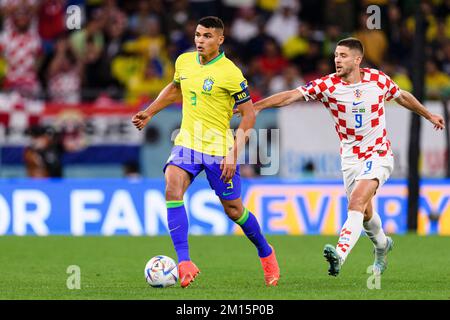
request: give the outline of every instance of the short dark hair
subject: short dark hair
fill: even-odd
[[[360,40],[359,39],[350,37],[351,38],[347,38],[340,40],[337,44],[337,46],[344,46],[350,48],[348,49],[353,49],[358,50],[363,56],[364,54],[364,48]]]
[[[219,18],[215,16],[208,16],[201,18],[198,22],[198,24],[203,26],[207,28],[213,28],[220,29],[224,30],[224,25],[223,21]]]

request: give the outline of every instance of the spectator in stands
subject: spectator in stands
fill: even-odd
[[[249,83],[249,85],[253,101],[257,101],[263,97],[267,91],[268,81],[261,71],[258,60],[251,60],[246,70],[245,74]]]
[[[348,33],[353,31],[355,26],[354,19],[355,21],[355,11],[357,2],[352,0],[328,0],[324,2],[324,6],[323,13],[325,20],[326,25],[338,25],[343,33]],[[320,13],[317,14],[320,15]]]
[[[437,61],[442,61],[444,54],[444,49],[446,44],[450,39],[450,30],[448,31],[446,30],[446,26],[444,21],[439,21],[438,23],[436,36],[429,44],[430,50],[434,59]],[[449,19],[449,29],[450,27],[450,17]]]
[[[85,101],[91,101],[95,100],[99,93],[98,91],[99,85],[99,70],[101,61],[101,57],[105,44],[103,30],[107,22],[107,16],[103,13],[102,9],[95,9],[88,20],[86,26],[82,29],[71,34],[70,39],[70,44],[77,58],[84,63],[84,72],[82,82],[82,99]]]
[[[74,4],[84,6],[87,16],[83,30],[71,32],[70,41],[76,56],[84,62],[82,74],[82,100],[93,100],[101,93],[110,98],[130,100],[131,92],[143,92],[148,84],[159,79],[149,75],[159,73],[151,67],[159,65],[165,68],[167,60],[173,62],[181,53],[193,49],[192,33],[196,26],[196,18],[222,10],[221,14],[230,26],[223,49],[236,60],[240,59],[252,90],[265,95],[273,77],[278,75],[287,64],[286,60],[295,61],[306,81],[320,70],[328,70],[326,59],[333,55],[336,42],[345,34],[354,32],[356,22],[356,10],[365,9],[370,4],[380,5],[382,12],[382,30],[369,30],[366,25],[367,14],[362,14],[359,23],[360,27],[353,35],[361,39],[365,46],[368,66],[381,67],[387,60],[403,68],[395,68],[395,76],[408,87],[408,78],[405,71],[413,68],[411,51],[414,40],[414,9],[409,3],[384,0],[355,2],[351,0],[280,0],[276,1],[268,0],[182,0],[178,1],[156,0],[135,0],[131,1],[103,0],[87,1],[77,0],[0,0],[0,9],[4,26],[0,41],[0,50],[3,57],[0,61],[0,81],[3,77],[3,89],[16,90],[33,98],[40,90],[34,70],[24,70],[26,65],[39,66],[39,50],[43,43],[45,56],[54,59],[52,50],[57,35],[64,28],[65,5]],[[437,68],[449,75],[450,70],[449,57],[450,16],[448,12],[449,1],[423,1],[421,5],[427,22],[425,53],[437,63]],[[27,36],[18,36],[13,40],[11,31],[16,28],[17,11],[26,12],[28,16]],[[19,37],[25,38],[26,54],[25,65],[12,58],[18,51],[13,48]],[[50,63],[41,65],[40,78],[42,85],[47,92]],[[271,56],[270,41],[275,38],[276,46],[282,45],[283,51]],[[136,80],[145,78],[144,82],[136,86]],[[137,37],[134,41],[129,41],[131,36]],[[130,79],[134,79],[134,84],[130,86]],[[320,13],[317,8],[324,8]]]
[[[322,58],[317,62],[316,67],[316,69],[307,73],[303,73],[303,78],[305,82],[306,83],[307,83],[313,80],[320,78],[324,75],[327,75],[335,72],[334,65],[330,60],[330,58]]]
[[[101,11],[105,18],[107,24],[113,23],[118,19],[118,15],[120,17],[126,15],[124,11],[118,6],[117,1],[118,0],[104,0],[104,2],[102,6],[101,7]]]
[[[298,27],[300,23],[297,14],[299,7],[298,1],[294,0],[280,0],[279,8],[271,17],[267,22],[266,29],[267,34],[273,37],[277,40],[278,44],[281,45],[291,37],[297,35]]]
[[[336,24],[332,24],[327,26],[326,25],[324,38],[322,48],[323,56],[325,57],[334,56],[334,52],[338,41],[341,40],[343,34],[340,26]]]
[[[420,4],[423,15],[426,22],[426,30],[425,35],[427,41],[433,41],[436,37],[438,25],[438,21],[434,13],[433,6],[429,1],[421,1]],[[411,33],[414,33],[415,27],[416,22],[414,13],[406,19],[406,24]]]
[[[71,46],[79,59],[84,60],[91,60],[86,56],[99,54],[103,51],[104,43],[103,29],[107,21],[106,17],[100,9],[93,10],[92,16],[88,18],[86,25],[84,28],[71,34],[70,39]]]
[[[41,43],[38,33],[31,30],[31,23],[33,16],[25,7],[24,9],[18,9],[13,11],[10,17],[12,24],[10,30],[9,28],[0,33],[0,54],[3,55],[8,67],[5,79],[3,83],[3,89],[10,91],[15,91],[26,97],[36,98],[40,92],[40,87],[37,74],[37,69],[42,51],[41,48]]]
[[[260,13],[262,20],[267,21],[273,14],[278,8],[279,3],[277,2],[279,1],[269,0],[258,0],[257,3],[257,8],[259,13]]]
[[[119,99],[123,98],[123,85],[113,76],[112,67],[113,60],[118,56],[123,54],[123,47],[130,37],[126,32],[127,20],[126,15],[121,12],[116,12],[116,14],[110,16],[109,22],[105,27],[105,45],[96,65],[95,71],[95,76],[93,80],[94,83],[91,87],[95,89],[99,94],[103,94],[115,99]]]
[[[440,99],[446,97],[446,98],[450,97],[450,76],[444,73],[437,68],[436,62],[432,60],[428,60],[426,63],[426,74],[425,79],[426,95],[428,99]]]
[[[64,35],[57,40],[53,57],[51,58],[47,72],[48,84],[48,91],[49,101],[54,102],[68,104],[76,104],[81,102],[81,77],[83,69],[83,63],[75,55],[72,50],[68,38]]]
[[[314,41],[309,41],[309,49],[305,55],[292,60],[292,62],[296,63],[300,68],[304,74],[308,74],[316,71],[318,63],[322,57],[321,52],[322,51],[320,42]]]
[[[241,9],[252,8],[250,9],[255,10],[255,6],[258,0],[221,0],[220,13],[221,18],[226,26],[232,26],[235,20],[238,16]]]
[[[165,56],[166,54],[165,45],[166,47],[166,40],[164,35],[161,31],[161,27],[160,23],[158,19],[150,19],[147,24],[147,26],[143,33],[139,35],[137,39],[130,41],[124,44],[124,50],[129,53],[133,53],[141,55],[143,58],[148,59],[160,56]]]
[[[54,43],[59,35],[66,30],[65,21],[65,1],[57,0],[42,0],[38,13],[39,21],[38,29],[43,45],[44,52],[50,52],[53,48]]]
[[[29,14],[31,18],[30,25],[30,31],[37,32],[38,26],[38,17],[37,13],[39,9],[40,0],[0,0],[0,11],[3,17],[3,31],[11,31],[14,27],[13,17],[16,12],[21,10],[25,11]]]
[[[386,34],[388,37],[388,45],[389,49],[387,53],[388,55],[388,59],[401,62],[406,67],[405,61],[407,61],[407,58],[411,51],[413,40],[413,34],[407,29],[406,25],[402,19],[402,15],[400,9],[397,4],[391,3],[393,4],[389,4],[387,11],[387,17],[388,21],[386,25]]]
[[[309,45],[311,37],[311,31],[309,23],[303,23],[299,25],[298,32],[293,36],[287,39],[282,46],[282,51],[284,56],[290,60],[290,61],[301,60],[303,56],[307,55],[310,49]]]
[[[274,77],[270,80],[269,87],[269,95],[272,95],[276,93],[288,90],[292,88],[298,87],[305,84],[305,82],[300,75],[298,68],[295,65],[291,64],[284,69],[282,74]]]
[[[242,58],[240,54],[244,49],[245,44],[238,41],[232,36],[231,32],[231,28],[225,28],[224,32],[224,36],[227,40],[221,45],[221,50],[223,50],[226,54],[228,58],[235,62],[236,65],[240,68],[244,67],[241,63]],[[239,60],[240,61],[235,61],[235,60]]]
[[[359,15],[359,29],[352,35],[361,41],[364,47],[364,57],[369,66],[375,67],[379,68],[380,67],[387,52],[388,48],[388,41],[386,36],[382,30],[376,29],[368,29],[366,24],[367,22],[368,16],[365,12]]]
[[[159,93],[172,79],[174,70],[171,62],[167,59],[160,57],[154,57],[145,61],[147,63],[141,68],[137,69],[136,72],[129,77],[126,83],[127,92],[126,93],[126,98],[129,104],[133,104],[150,100],[155,99]]]
[[[133,35],[137,37],[141,35],[146,33],[146,30],[151,23],[155,20],[159,23],[161,23],[160,18],[156,12],[152,11],[152,2],[147,0],[139,0],[137,6],[137,12],[131,15],[128,21],[128,26],[130,31]]]
[[[410,92],[413,90],[413,86],[412,82],[407,73],[406,69],[399,64],[397,63],[392,63],[391,61],[387,60],[382,66],[381,68],[385,74],[386,74],[402,89]]]
[[[172,79],[173,73],[173,64],[169,59],[167,55],[164,36],[161,32],[159,23],[156,19],[151,21],[145,33],[135,40],[130,41],[124,44],[124,51],[132,55],[124,58],[115,62],[113,67],[115,76],[124,84],[127,90],[126,95],[126,101],[132,104],[136,103],[141,98],[155,98],[164,85]]]
[[[237,18],[235,18],[232,24],[231,29],[231,36],[236,40],[241,43],[245,43],[256,36],[259,32],[258,20],[254,8],[250,7],[244,7],[239,9]]]
[[[185,52],[194,50],[194,43],[192,38],[192,34],[195,34],[195,30],[198,22],[190,18],[185,24],[181,30],[177,30],[171,33],[171,39],[174,45],[173,52],[169,52],[169,54],[171,61],[175,62],[176,58],[181,54]]]
[[[280,49],[277,43],[273,39],[269,39],[265,42],[263,55],[258,58],[259,67],[263,75],[269,78],[275,75],[280,73],[288,64],[287,59],[282,56],[280,52]]]
[[[182,31],[184,27],[188,22],[190,18],[188,8],[189,4],[187,0],[181,0],[172,2],[171,13],[167,18],[166,21],[167,28],[171,39],[174,39],[175,34]]]
[[[243,51],[241,55],[246,63],[250,63],[250,60],[255,60],[255,57],[258,57],[263,54],[266,41],[272,40],[275,41],[275,39],[268,35],[265,30],[265,25],[264,20],[258,18],[258,32],[255,37],[249,40],[242,48]]]

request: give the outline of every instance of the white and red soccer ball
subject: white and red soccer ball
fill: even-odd
[[[169,257],[163,255],[159,255],[150,259],[146,264],[144,272],[147,283],[152,287],[161,288],[169,287],[177,283],[178,279],[178,270],[177,265],[173,259]]]

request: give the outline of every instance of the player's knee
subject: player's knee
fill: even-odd
[[[224,208],[227,215],[231,220],[235,221],[237,220],[241,217],[242,213],[243,210],[239,210],[241,209],[236,205],[228,205]]]
[[[361,212],[364,213],[366,208],[366,203],[364,203],[364,201],[363,197],[355,196],[351,196],[349,202],[348,206],[348,210]]]
[[[182,200],[183,198],[183,192],[181,186],[175,185],[177,184],[172,184],[168,183],[166,186],[165,193],[166,201],[171,201]]]

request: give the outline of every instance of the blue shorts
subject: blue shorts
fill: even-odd
[[[192,183],[197,175],[203,170],[205,170],[208,182],[219,198],[225,200],[234,200],[240,198],[241,192],[241,188],[239,168],[239,164],[237,164],[236,171],[234,175],[230,181],[225,182],[220,179],[222,172],[220,168],[220,164],[223,158],[222,156],[214,156],[198,152],[188,148],[180,146],[174,146],[163,170],[165,172],[168,165],[174,165],[184,170],[190,174]]]

